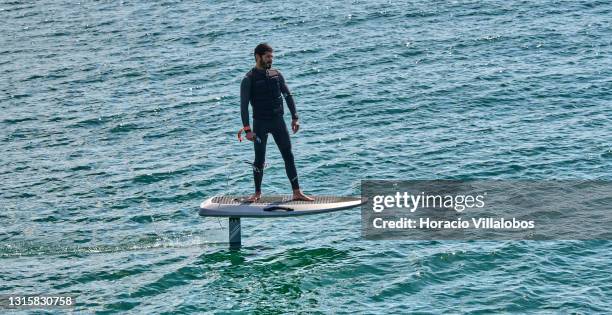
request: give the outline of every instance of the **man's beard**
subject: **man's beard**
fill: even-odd
[[[265,66],[266,69],[270,69],[272,64],[271,61],[270,63],[266,63]]]

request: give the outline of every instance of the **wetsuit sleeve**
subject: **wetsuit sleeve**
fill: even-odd
[[[281,92],[282,92],[285,98],[288,107],[291,113],[292,119],[298,119],[297,113],[294,100],[292,95],[287,86],[285,80],[283,76],[279,70],[280,84]]]
[[[250,98],[251,85],[251,81],[249,77],[245,76],[242,80],[240,88],[240,98],[241,118],[243,126],[249,126],[249,109],[248,109]]]

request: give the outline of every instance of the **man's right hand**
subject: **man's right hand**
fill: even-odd
[[[248,131],[246,134],[246,138],[250,141],[254,141],[255,137],[255,133],[251,132],[253,131]]]

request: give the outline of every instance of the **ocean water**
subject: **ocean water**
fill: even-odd
[[[275,47],[274,67],[282,71],[293,93],[301,120],[301,131],[291,137],[301,184],[307,194],[358,195],[361,179],[612,179],[612,4],[608,1],[222,1],[82,1],[7,1],[0,3],[0,266],[0,294],[67,294],[77,297],[76,313],[336,313],[609,313],[612,297],[612,247],[609,241],[368,241],[361,238],[360,210],[291,219],[243,220],[243,249],[228,251],[226,221],[197,216],[199,202],[215,194],[250,194],[254,188],[248,162],[253,159],[253,146],[235,139],[240,126],[239,83],[254,63],[252,49],[262,41]],[[265,194],[291,193],[280,154],[269,142],[263,188]]]

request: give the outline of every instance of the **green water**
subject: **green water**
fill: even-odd
[[[611,247],[608,241],[562,241],[554,242],[488,241],[469,242],[363,241],[359,210],[293,219],[243,220],[243,249],[228,251],[226,221],[197,216],[198,203],[215,194],[246,194],[252,191],[251,169],[243,160],[253,160],[253,146],[236,141],[235,134],[240,127],[238,84],[253,64],[252,48],[266,40],[276,49],[274,66],[282,71],[294,95],[303,130],[291,138],[301,184],[306,194],[356,195],[363,179],[612,179],[611,3],[603,1],[433,1],[353,1],[349,2],[211,1],[33,2],[13,1],[0,4],[0,137],[3,155],[0,161],[0,294],[66,294],[76,296],[75,313],[351,313],[609,313],[611,296]],[[278,149],[269,144],[263,188],[265,194],[285,194],[291,192]]]

